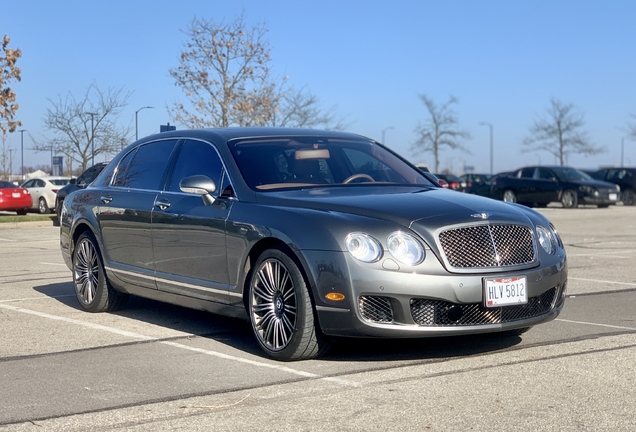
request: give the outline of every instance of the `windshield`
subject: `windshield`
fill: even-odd
[[[254,190],[270,190],[274,189],[334,185],[363,184],[371,185],[386,184],[414,185],[431,187],[435,186],[422,173],[388,150],[370,141],[313,137],[299,137],[264,138],[236,141],[229,144],[241,172],[248,185]]]
[[[588,180],[593,180],[591,176],[590,176],[584,172],[577,169],[571,168],[561,167],[559,168],[553,168],[553,170],[557,176],[561,181],[567,181]]]

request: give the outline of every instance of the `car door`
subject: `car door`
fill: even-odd
[[[232,200],[220,196],[225,171],[221,158],[213,145],[205,141],[185,140],[180,146],[179,152],[171,174],[167,180],[165,190],[158,196],[152,212],[152,233],[156,273],[157,289],[164,291],[224,303],[228,302],[230,288],[226,247],[226,223],[233,204]],[[214,181],[217,186],[214,204],[206,205],[201,196],[182,192],[179,187],[181,179],[194,175],[205,175]]]
[[[537,185],[533,202],[541,204],[548,204],[559,200],[560,185],[554,172],[546,168],[538,168],[536,174]]]
[[[32,179],[24,183],[23,187],[28,189],[32,197],[32,204],[31,208],[34,209],[38,208],[39,199],[42,195],[45,184],[43,180],[37,179]]]
[[[105,248],[104,254],[107,264],[120,279],[126,282],[149,288],[156,288],[154,280],[154,258],[152,250],[151,221],[151,213],[158,194],[164,183],[170,157],[177,142],[176,138],[144,144],[130,151],[120,162],[115,175],[110,186],[101,190],[99,198],[101,202],[96,215],[100,225],[101,235]]]
[[[534,179],[535,167],[527,167],[521,169],[519,175],[519,179],[517,192],[517,201],[526,203],[535,201],[536,189],[536,185],[537,181]]]

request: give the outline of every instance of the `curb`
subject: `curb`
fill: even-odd
[[[44,220],[42,221],[36,221],[14,222],[0,223],[0,230],[5,229],[17,229],[21,228],[42,227],[57,227],[53,220]]]

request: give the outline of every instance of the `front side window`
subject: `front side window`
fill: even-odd
[[[114,185],[119,186],[136,189],[157,190],[161,188],[161,182],[171,154],[177,141],[175,140],[164,140],[141,145],[136,152],[132,152],[121,160]],[[125,167],[129,161],[129,167]],[[128,159],[129,155],[132,160]]]
[[[221,185],[221,174],[223,170],[223,165],[217,152],[212,145],[201,141],[187,140],[183,144],[176,162],[171,181],[169,182],[167,191],[180,192],[179,184],[182,179],[194,175],[205,175],[214,181],[218,189]]]

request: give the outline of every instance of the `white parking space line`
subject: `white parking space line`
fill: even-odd
[[[0,300],[0,303],[21,302],[22,301],[45,300],[56,299],[60,298],[71,297],[77,297],[73,294],[68,294],[70,295],[47,296],[36,297],[32,298],[28,298],[10,299]]]
[[[596,323],[577,321],[557,318],[556,321],[578,324],[588,325],[602,327],[617,329],[624,330],[636,330],[636,328],[632,327],[617,326],[613,325]]]
[[[57,266],[61,266],[67,268],[66,264],[62,263],[55,263],[45,262],[41,262],[38,264],[46,265]]]
[[[254,366],[268,368],[307,378],[317,379],[335,383],[341,385],[357,387],[361,385],[356,382],[336,378],[326,377],[312,373],[294,369],[282,365],[265,363],[229,355],[214,351],[197,348],[170,341],[161,341],[157,338],[102,325],[35,311],[6,304],[0,303],[0,308],[22,313],[28,314],[44,318],[82,326],[140,340],[151,341],[159,341],[159,343],[177,348],[201,353],[223,359],[248,364]]]
[[[11,239],[0,238],[0,241],[11,242],[17,242],[17,240]]]
[[[600,280],[592,279],[580,278],[572,277],[568,277],[569,280],[573,280],[590,282],[594,282],[606,284],[613,284],[631,286],[636,287],[636,283],[620,282],[614,281]]]

